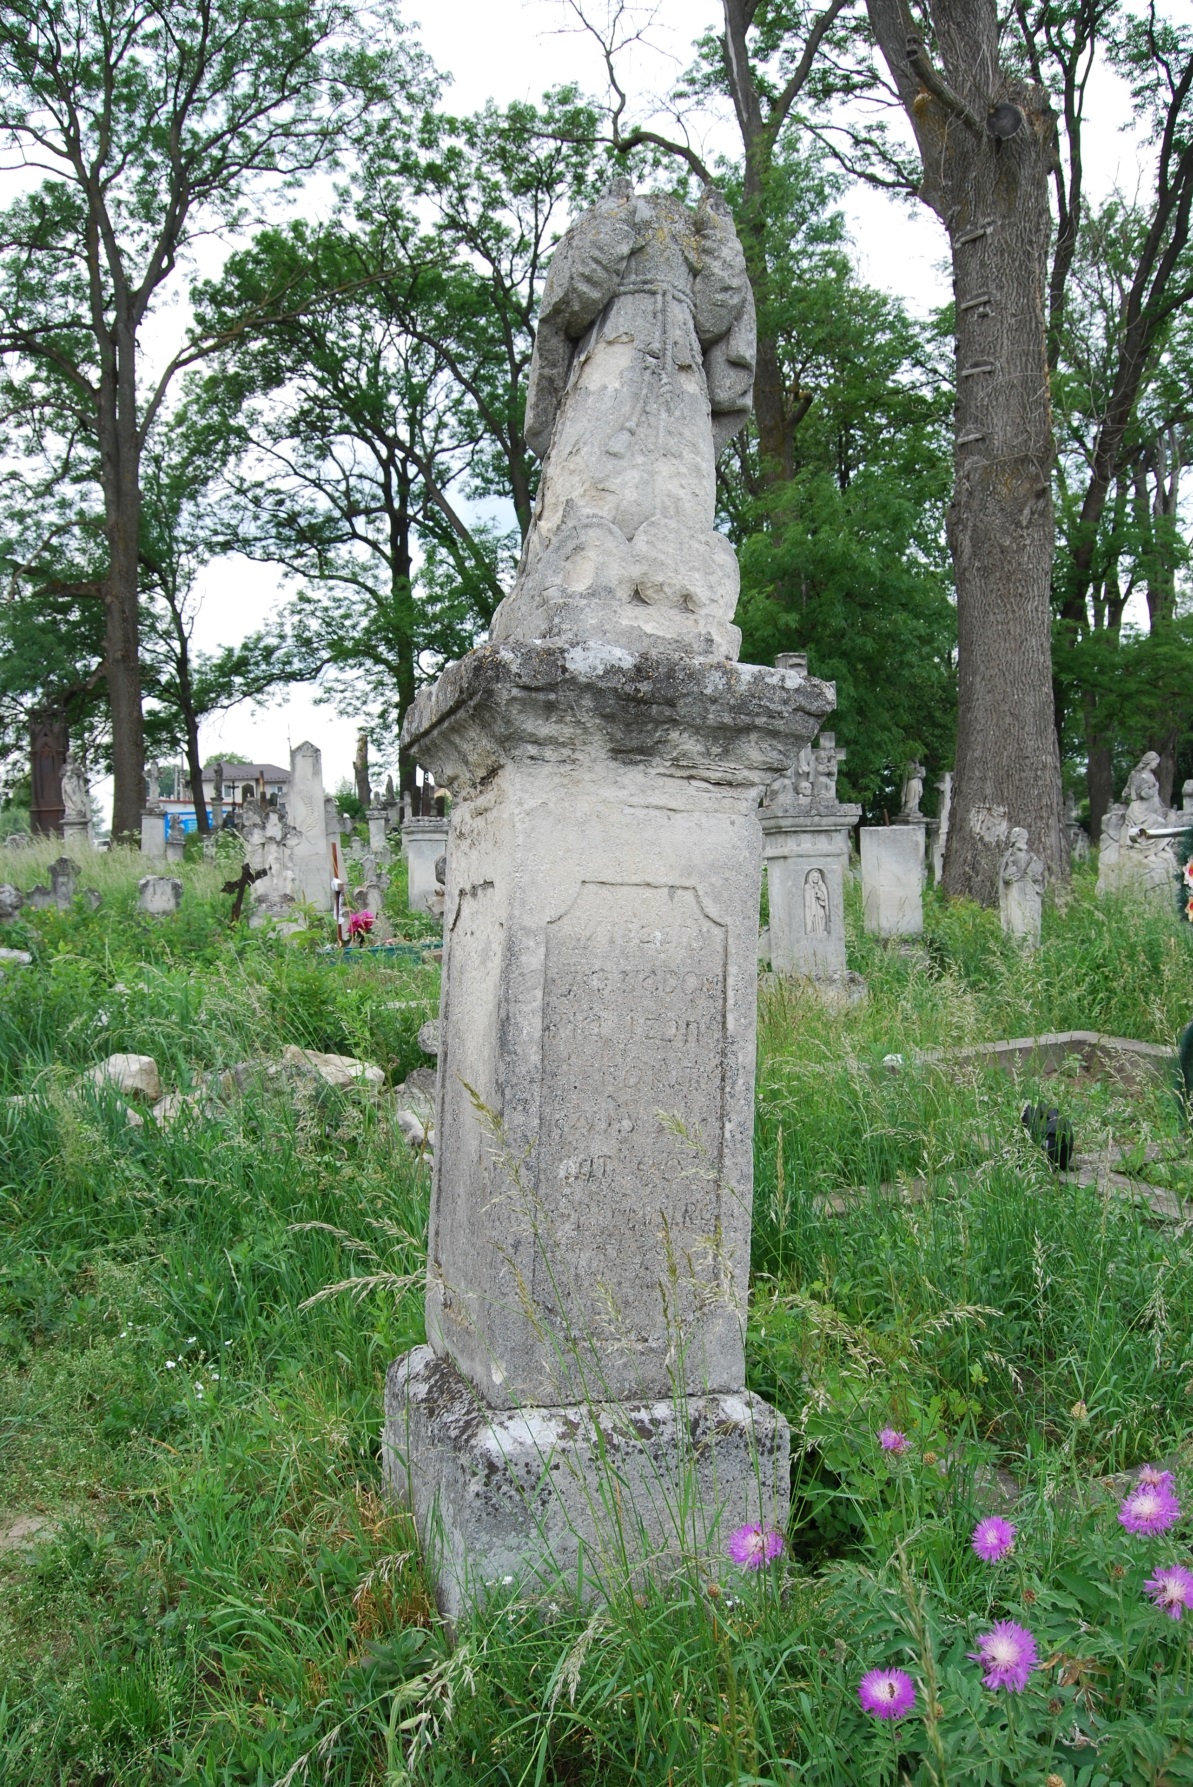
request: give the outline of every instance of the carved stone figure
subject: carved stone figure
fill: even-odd
[[[811,936],[827,936],[831,930],[829,891],[823,870],[813,867],[807,873],[804,884],[804,911],[805,933]]]
[[[562,237],[547,276],[528,389],[526,436],[545,463],[534,514],[514,590],[493,617],[492,640],[600,641],[639,650],[662,646],[704,656],[737,657],[741,635],[732,623],[739,583],[734,550],[714,528],[716,455],[745,424],[751,407],[755,342],[754,303],[740,245],[725,201],[708,189],[695,211],[665,194],[638,195],[621,179]]]
[[[1018,827],[1011,830],[1008,850],[1001,859],[999,873],[1000,915],[1004,932],[1022,939],[1033,947],[1039,942],[1046,875],[1045,863],[1029,849],[1027,829]]]
[[[296,896],[297,882],[292,855],[294,848],[302,844],[304,835],[299,828],[286,824],[275,809],[266,809],[263,815],[257,803],[246,803],[243,819],[243,835],[247,860],[252,870],[265,872],[264,877],[253,884],[254,913],[250,921],[250,928],[260,928],[270,920],[291,917]]]
[[[1098,892],[1133,890],[1142,894],[1169,897],[1179,866],[1171,838],[1144,838],[1143,830],[1180,824],[1180,813],[1170,813],[1160,798],[1158,782],[1154,772],[1160,761],[1156,752],[1147,752],[1128,776],[1121,802],[1111,805],[1103,819],[1099,850]]]
[[[818,805],[835,805],[837,801],[836,783],[839,763],[845,759],[845,751],[838,752],[835,746],[835,734],[831,732],[821,732],[813,754],[814,768],[813,798]]]
[[[68,752],[61,776],[61,788],[64,812],[64,824],[70,826],[88,826],[90,822],[90,803],[88,785],[85,771],[72,752]]]
[[[1064,825],[1069,845],[1070,858],[1073,863],[1084,861],[1088,858],[1090,851],[1089,837],[1076,812],[1076,797],[1071,789],[1065,796]]]
[[[908,767],[902,791],[901,817],[920,817],[920,802],[922,798],[925,769],[923,765],[917,762],[911,762]]]

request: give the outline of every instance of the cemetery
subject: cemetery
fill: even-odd
[[[1165,1787],[1193,1777],[1193,563],[1182,491],[1193,159],[1193,31],[1155,8],[965,9],[840,0],[793,12],[723,1],[715,28],[570,8],[608,86],[454,116],[416,28],[386,8],[146,16],[18,7],[0,20],[0,137],[57,170],[8,201],[0,351],[12,437],[0,487],[8,585],[0,639],[0,1787],[582,1787],[963,1787]],[[863,272],[846,209],[852,182],[922,200],[947,241],[953,288],[929,318]],[[1146,198],[1083,192],[1088,66],[1118,104]],[[664,100],[638,73],[659,30],[698,58]],[[248,566],[275,578],[275,609],[251,625]],[[881,89],[903,136],[863,119]]]

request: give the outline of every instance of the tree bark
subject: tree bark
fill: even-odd
[[[949,230],[953,268],[957,386],[954,491],[946,526],[956,579],[958,626],[958,734],[953,803],[944,874],[945,890],[992,906],[997,896],[999,862],[1011,828],[1023,826],[1054,881],[1068,879],[1068,865],[1051,676],[1052,436],[1045,316],[1050,226],[1048,184],[1055,157],[1055,123],[1043,90],[1010,76],[998,65],[998,24],[994,0],[933,0],[929,8],[944,73],[939,73],[922,50],[903,0],[867,0],[872,26],[915,132],[925,170],[921,195]]]
[[[109,561],[103,588],[106,618],[105,665],[111,715],[114,798],[111,836],[113,844],[139,842],[144,785],[144,749],[138,603],[140,508],[140,445],[136,398],[135,328],[128,317],[120,320],[103,346],[97,408],[100,461]]]

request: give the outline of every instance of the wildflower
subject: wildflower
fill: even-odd
[[[992,1563],[1000,1561],[1013,1547],[1017,1531],[1015,1526],[1000,1516],[989,1516],[979,1521],[974,1529],[971,1541],[974,1552],[985,1562]]]
[[[1173,1473],[1158,1466],[1149,1464],[1141,1467],[1137,1474],[1135,1488],[1145,1487],[1165,1491],[1175,1495],[1175,1483]]]
[[[1179,1621],[1184,1610],[1193,1610],[1193,1573],[1179,1564],[1157,1570],[1154,1576],[1145,1581],[1144,1590],[1157,1606],[1172,1619]]]
[[[1193,857],[1185,863],[1183,870],[1183,876],[1187,885],[1193,886]]]
[[[1132,1490],[1123,1501],[1118,1516],[1119,1523],[1130,1533],[1146,1536],[1153,1536],[1168,1530],[1180,1516],[1180,1503],[1169,1486],[1143,1484]]]
[[[904,1433],[890,1427],[885,1427],[879,1431],[878,1439],[880,1447],[885,1451],[900,1454],[909,1450],[909,1441]]]
[[[729,1535],[726,1548],[730,1559],[746,1570],[758,1570],[779,1556],[785,1547],[782,1535],[774,1528],[746,1524],[736,1530]]]
[[[915,1704],[915,1687],[911,1678],[905,1671],[873,1669],[864,1674],[859,1683],[858,1692],[860,1702],[866,1712],[879,1719],[897,1719],[911,1711]]]
[[[1080,1400],[1072,1406],[1070,1412],[1071,1416],[1075,1421],[1083,1422],[1088,1419],[1088,1413],[1087,1406],[1084,1400]]]
[[[983,1684],[992,1690],[1005,1689],[1012,1692],[1020,1692],[1025,1688],[1030,1674],[1039,1665],[1034,1637],[1027,1629],[1012,1621],[1000,1621],[986,1634],[978,1637],[978,1653],[968,1653],[971,1659],[979,1662],[984,1669]]]
[[[168,1358],[165,1362],[166,1369],[171,1370],[176,1369],[176,1361]]]
[[[365,910],[350,914],[348,922],[348,931],[350,940],[360,935],[370,933],[374,924],[374,915],[370,912]]]

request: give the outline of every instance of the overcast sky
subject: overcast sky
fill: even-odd
[[[537,100],[547,87],[573,80],[591,94],[603,91],[603,70],[595,44],[577,29],[565,0],[408,0],[408,15],[436,66],[453,77],[445,102],[453,111],[472,112],[491,98],[503,105],[517,99]],[[858,190],[844,202],[856,264],[863,279],[902,297],[920,314],[946,301],[949,292],[943,229],[928,212],[869,190]],[[244,706],[205,724],[201,740],[204,757],[229,749],[252,759],[287,763],[289,746],[310,737],[323,751],[325,785],[332,789],[351,773],[357,722],[317,703],[313,691],[298,690],[263,711]],[[238,558],[211,565],[201,583],[202,604],[195,636],[200,650],[233,643],[264,622],[280,601],[280,587],[273,571]],[[649,47],[636,46],[623,63],[632,112],[640,117],[647,95],[665,93],[691,59],[691,44],[719,10],[707,0],[660,0],[650,8]],[[1133,191],[1138,178],[1139,159],[1130,134],[1130,99],[1121,84],[1106,76],[1092,86],[1090,115],[1099,121],[1086,140],[1086,173],[1090,195],[1096,197],[1118,184]],[[735,137],[730,122],[711,120],[701,148],[708,154],[734,151]],[[110,801],[110,786],[95,791]]]

